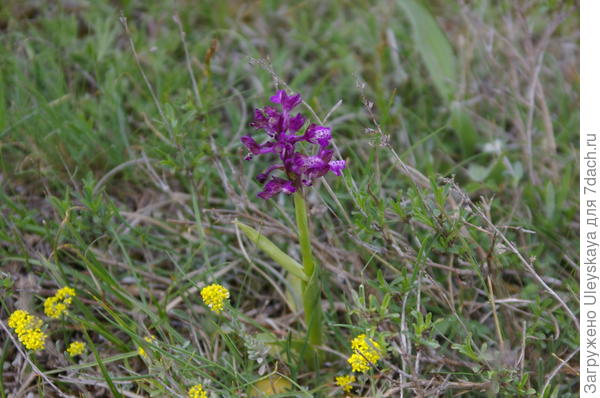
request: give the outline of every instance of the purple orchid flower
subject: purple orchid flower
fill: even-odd
[[[293,193],[297,190],[291,181],[276,177],[273,177],[265,186],[263,191],[258,194],[259,197],[263,199],[268,199],[277,194],[281,192],[289,195]]]
[[[331,134],[331,128],[327,127],[319,126],[312,123],[308,128],[304,136],[307,141],[314,144],[319,144],[323,148],[327,147],[332,137]]]
[[[273,153],[279,156],[281,163],[273,165],[256,177],[259,183],[266,183],[262,192],[257,195],[264,199],[268,199],[280,193],[291,194],[297,191],[302,185],[311,186],[316,178],[322,177],[330,171],[339,177],[346,165],[345,160],[332,160],[333,150],[326,149],[329,145],[332,138],[331,128],[311,123],[302,135],[296,135],[304,126],[306,120],[300,112],[291,117],[291,111],[302,102],[300,94],[289,95],[283,90],[279,90],[270,100],[281,107],[281,111],[269,106],[254,111],[254,121],[249,125],[258,130],[263,130],[269,138],[265,143],[260,144],[249,135],[241,137],[241,142],[248,148],[249,152],[245,159],[250,160],[255,155]],[[296,150],[296,144],[301,141],[320,146],[316,155],[306,155]],[[282,170],[286,178],[271,176],[276,170]]]

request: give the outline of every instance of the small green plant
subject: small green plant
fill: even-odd
[[[273,244],[267,240],[263,241],[262,248],[295,278],[300,279],[303,308],[307,330],[307,339],[314,354],[313,362],[318,366],[321,356],[318,348],[323,342],[323,325],[321,299],[321,281],[322,275],[319,265],[313,256],[308,215],[304,193],[305,187],[312,186],[316,178],[322,177],[330,171],[339,176],[345,167],[344,160],[332,160],[333,151],[328,149],[332,137],[330,128],[312,123],[302,132],[305,122],[304,116],[300,113],[292,117],[291,111],[303,101],[299,94],[288,95],[285,90],[281,90],[271,97],[272,102],[281,105],[281,113],[270,106],[255,111],[255,118],[251,126],[264,131],[269,140],[260,145],[250,136],[245,136],[240,140],[250,150],[245,160],[250,160],[253,156],[272,153],[278,156],[281,163],[276,163],[257,176],[258,183],[266,183],[263,191],[257,196],[266,200],[280,193],[294,196],[296,228],[302,260],[302,275],[296,262],[282,252]],[[302,142],[318,146],[317,155],[305,155],[295,147]],[[264,239],[248,226],[238,223],[249,238],[257,244]],[[285,178],[270,176],[276,170],[281,170]]]

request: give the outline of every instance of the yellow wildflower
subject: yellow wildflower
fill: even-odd
[[[352,371],[357,372],[365,372],[370,369],[370,367],[375,365],[381,358],[381,348],[379,344],[372,339],[367,337],[365,334],[361,334],[352,340],[351,344],[353,353],[348,360],[348,362],[352,367]]]
[[[45,346],[45,340],[47,336],[41,329],[43,321],[35,316],[31,315],[26,311],[22,310],[15,310],[8,319],[8,324],[15,332],[21,343],[29,350],[42,350]]]
[[[59,289],[55,295],[57,297],[62,300],[63,299],[65,299],[76,296],[75,290],[70,287],[66,286],[60,289]],[[71,302],[70,300],[69,303]]]
[[[25,333],[29,330],[33,330],[38,329],[42,327],[42,320],[30,314],[26,311],[22,310],[16,310],[10,315],[8,322],[9,327],[13,328],[18,336]]]
[[[15,329],[15,331],[18,335],[18,330],[19,330],[24,327],[26,327],[27,322],[26,319],[30,316],[27,311],[21,310],[15,310],[10,316],[8,322],[8,326],[13,329]]]
[[[147,343],[152,344],[156,341],[156,337],[154,335],[151,335],[144,337],[144,339]],[[145,350],[140,345],[138,348],[138,355],[142,356],[143,357],[147,357],[147,354]]]
[[[75,341],[71,343],[67,349],[67,351],[71,357],[73,357],[77,355],[81,355],[85,350],[87,345],[83,342],[79,341]]]
[[[156,337],[154,335],[150,335],[145,337],[144,338],[144,339],[146,342],[151,344],[155,342],[156,341]]]
[[[345,375],[347,376],[342,376],[336,377],[336,384],[341,387],[343,391],[348,392],[350,392],[353,388],[351,384],[352,383],[356,381],[356,377],[353,375]]]
[[[202,288],[201,295],[204,302],[212,311],[218,314],[223,310],[225,300],[229,299],[230,295],[228,290],[224,287],[218,284],[213,284]]]
[[[202,385],[198,384],[193,386],[189,389],[188,394],[189,398],[207,398],[207,394]]]
[[[75,290],[67,286],[58,290],[55,295],[46,299],[44,303],[44,311],[46,315],[52,318],[57,318],[61,316],[67,310],[69,306],[72,302],[72,297],[76,296]]]
[[[348,358],[348,362],[351,366],[353,372],[365,372],[369,370],[370,369],[370,365],[369,363],[362,355],[354,353]]]
[[[45,347],[45,340],[47,335],[38,328],[36,329],[28,329],[23,335],[19,336],[19,338],[26,349],[35,351],[36,350],[43,350]]]

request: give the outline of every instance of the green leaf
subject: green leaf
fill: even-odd
[[[425,7],[419,2],[415,0],[399,0],[398,2],[410,21],[413,29],[413,38],[415,46],[419,52],[423,60],[434,85],[440,96],[447,101],[451,100],[454,96],[456,88],[455,84],[458,80],[456,61],[452,48],[445,35],[433,17]]]
[[[304,281],[309,280],[304,273],[302,265],[279,249],[276,245],[263,235],[253,228],[238,221],[234,222],[240,229],[250,240],[267,254],[284,269]]]
[[[460,144],[462,155],[465,157],[472,155],[475,151],[478,137],[476,129],[470,116],[464,108],[464,106],[459,102],[454,101],[451,106],[450,126],[455,132],[458,138]]]
[[[462,354],[475,361],[479,361],[479,356],[475,351],[472,346],[472,339],[471,335],[467,335],[464,344],[460,344],[456,343],[452,344],[451,348],[458,351]]]
[[[546,184],[544,196],[545,198],[545,212],[546,218],[550,220],[554,218],[556,207],[556,195],[554,185],[551,181],[547,181],[549,182]]]
[[[257,381],[252,384],[248,391],[248,397],[262,397],[281,396],[285,396],[283,394],[292,390],[292,383],[288,379],[278,375],[269,375],[268,377],[261,379]]]
[[[467,172],[469,176],[473,181],[482,182],[487,178],[491,170],[491,168],[482,166],[474,163],[469,165]]]

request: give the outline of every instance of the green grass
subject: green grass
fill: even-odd
[[[41,396],[108,394],[118,396],[184,396],[191,385],[201,383],[216,397],[243,397],[254,383],[271,375],[282,375],[294,391],[279,396],[343,396],[334,385],[334,377],[349,373],[350,339],[369,331],[386,350],[385,358],[374,371],[359,377],[354,392],[360,397],[578,397],[578,330],[568,311],[578,314],[578,9],[570,2],[543,1],[527,6],[512,1],[456,2],[383,1],[211,2],[46,2],[9,0],[0,5],[0,318],[4,324],[12,311],[23,308],[42,317],[44,299],[66,284],[77,289],[78,297],[65,321],[48,321],[46,349],[25,359],[3,328],[0,361],[0,396],[31,393]],[[260,231],[291,257],[300,260],[291,196],[264,201],[255,197],[261,188],[252,178],[267,165],[260,157],[248,163],[238,138],[248,132],[253,109],[266,105],[276,79],[261,63],[268,59],[276,77],[301,94],[321,119],[342,99],[328,120],[340,155],[349,162],[342,178],[328,177],[307,193],[314,253],[322,269],[326,361],[318,372],[307,366],[301,353],[305,318],[292,310],[285,271],[235,230],[236,219]],[[198,290],[216,281],[231,291],[231,308],[222,316],[213,315],[202,303]],[[74,360],[63,353],[73,339],[88,341],[88,353]],[[185,47],[173,15],[177,13],[185,32]],[[125,16],[135,53],[119,17]],[[158,338],[154,347],[143,340],[150,333]],[[136,354],[140,345],[150,354],[145,359]]]

